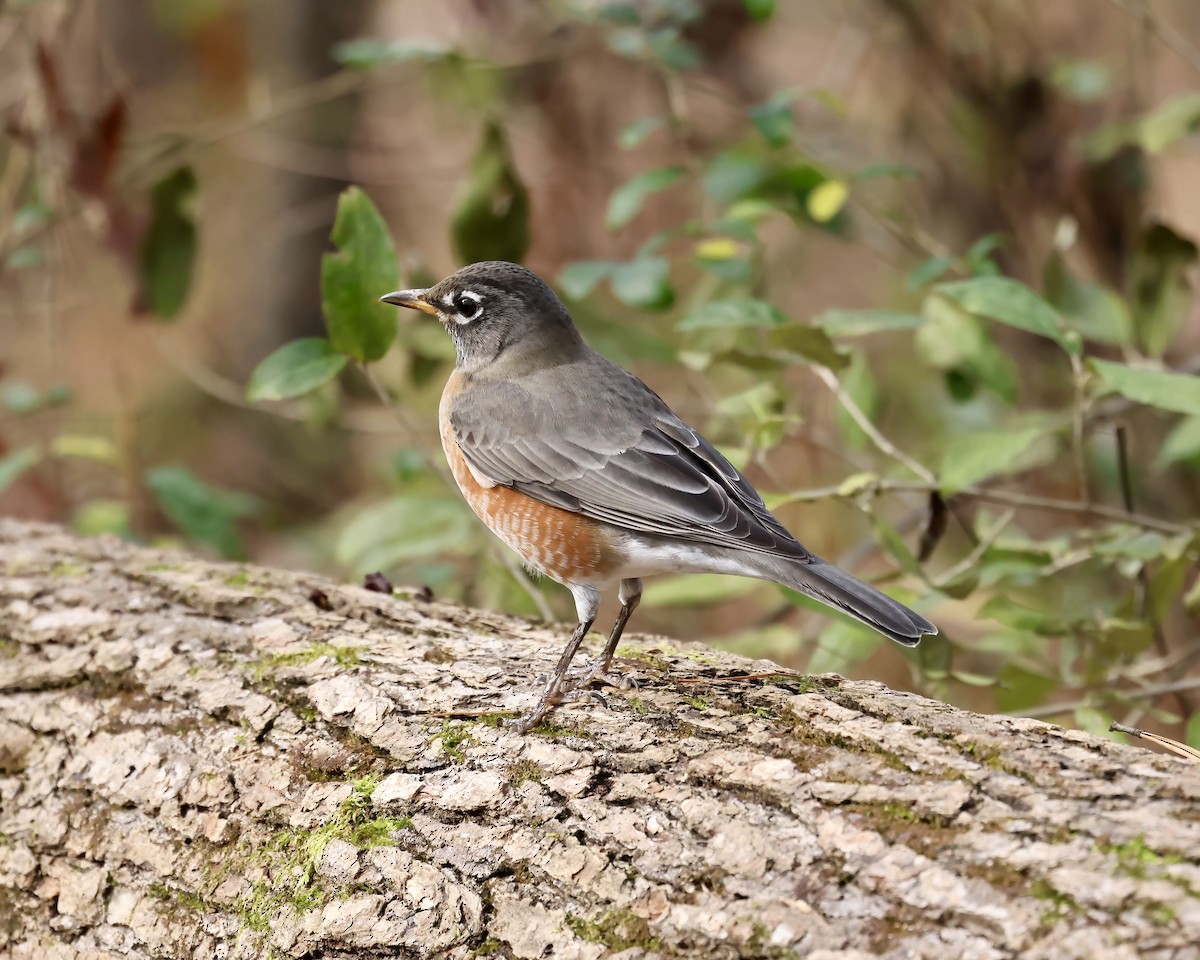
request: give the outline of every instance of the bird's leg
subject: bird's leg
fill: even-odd
[[[610,671],[615,652],[628,620],[641,601],[643,585],[639,578],[622,579],[619,594],[621,608],[601,655],[598,659],[567,674],[568,689],[574,691],[595,683],[605,684],[625,690],[635,685],[631,679]]]
[[[555,706],[563,702],[570,688],[566,679],[568,669],[583,639],[591,627],[593,620],[586,620],[578,623],[565,649],[538,702],[534,708],[515,722],[514,728],[517,733],[523,734],[533,727]]]
[[[552,674],[548,681],[540,699],[533,709],[517,720],[514,725],[515,732],[525,734],[556,706],[569,699],[577,699],[567,678],[569,667],[583,640],[593,623],[599,607],[600,595],[596,589],[588,586],[570,586],[576,602],[579,621]],[[594,695],[602,704],[604,698]]]

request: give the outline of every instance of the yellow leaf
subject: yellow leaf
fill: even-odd
[[[806,202],[806,208],[809,215],[815,222],[822,223],[830,221],[842,210],[848,198],[849,192],[848,186],[845,181],[832,179],[826,181],[815,188],[809,193]]]
[[[702,259],[713,260],[727,260],[735,258],[738,254],[739,248],[736,242],[727,238],[711,238],[699,242],[695,249],[696,256]]]

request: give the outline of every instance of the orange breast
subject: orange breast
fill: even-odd
[[[560,583],[605,581],[615,561],[611,534],[594,520],[547,504],[504,486],[488,486],[472,473],[453,433],[449,415],[450,403],[462,388],[462,374],[456,370],[452,374],[443,392],[439,413],[439,426],[443,448],[455,480],[469,505],[492,532],[519,554],[527,565]]]

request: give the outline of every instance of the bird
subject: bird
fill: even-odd
[[[453,341],[456,361],[440,400],[438,422],[444,452],[457,485],[474,513],[533,570],[570,589],[578,621],[536,704],[515,722],[516,733],[526,733],[558,705],[587,697],[603,701],[592,685],[630,686],[612,667],[617,644],[643,593],[643,578],[654,574],[721,573],[774,581],[843,612],[909,648],[939,630],[928,619],[807,550],[780,522],[745,476],[639,378],[587,345],[563,303],[545,281],[523,266],[503,260],[467,264],[430,288],[399,290],[381,296],[380,301],[436,316]],[[572,670],[573,659],[596,618],[603,592],[616,585],[621,607],[599,659]]]

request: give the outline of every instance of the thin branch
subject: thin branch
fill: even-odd
[[[897,461],[926,482],[931,488],[936,486],[936,477],[932,472],[906,454],[884,436],[879,431],[848,393],[844,389],[831,369],[825,366],[817,364],[812,367],[813,371],[832,392],[845,410],[881,452]]]
[[[964,559],[948,568],[931,581],[934,587],[941,589],[958,577],[973,569],[980,561],[985,553],[996,541],[1015,515],[1015,509],[1008,509],[995,523],[977,543],[970,553]]]
[[[1153,34],[1182,59],[1194,68],[1200,71],[1200,49],[1194,45],[1176,28],[1160,18],[1140,0],[1109,0],[1116,6],[1131,16],[1140,19]]]
[[[1081,356],[1071,352],[1070,359],[1073,376],[1072,431],[1072,450],[1078,497],[1083,502],[1090,503],[1091,499],[1086,462],[1085,437],[1085,421],[1087,402],[1086,382],[1087,376]]]
[[[1110,695],[1117,695],[1132,700],[1155,699],[1163,695],[1200,688],[1200,676],[1147,687],[1139,690],[1129,690],[1111,691]],[[1010,714],[1030,718],[1038,718],[1072,712],[1078,709],[1096,706],[1097,700],[1096,694],[1063,703],[1041,705]]]

